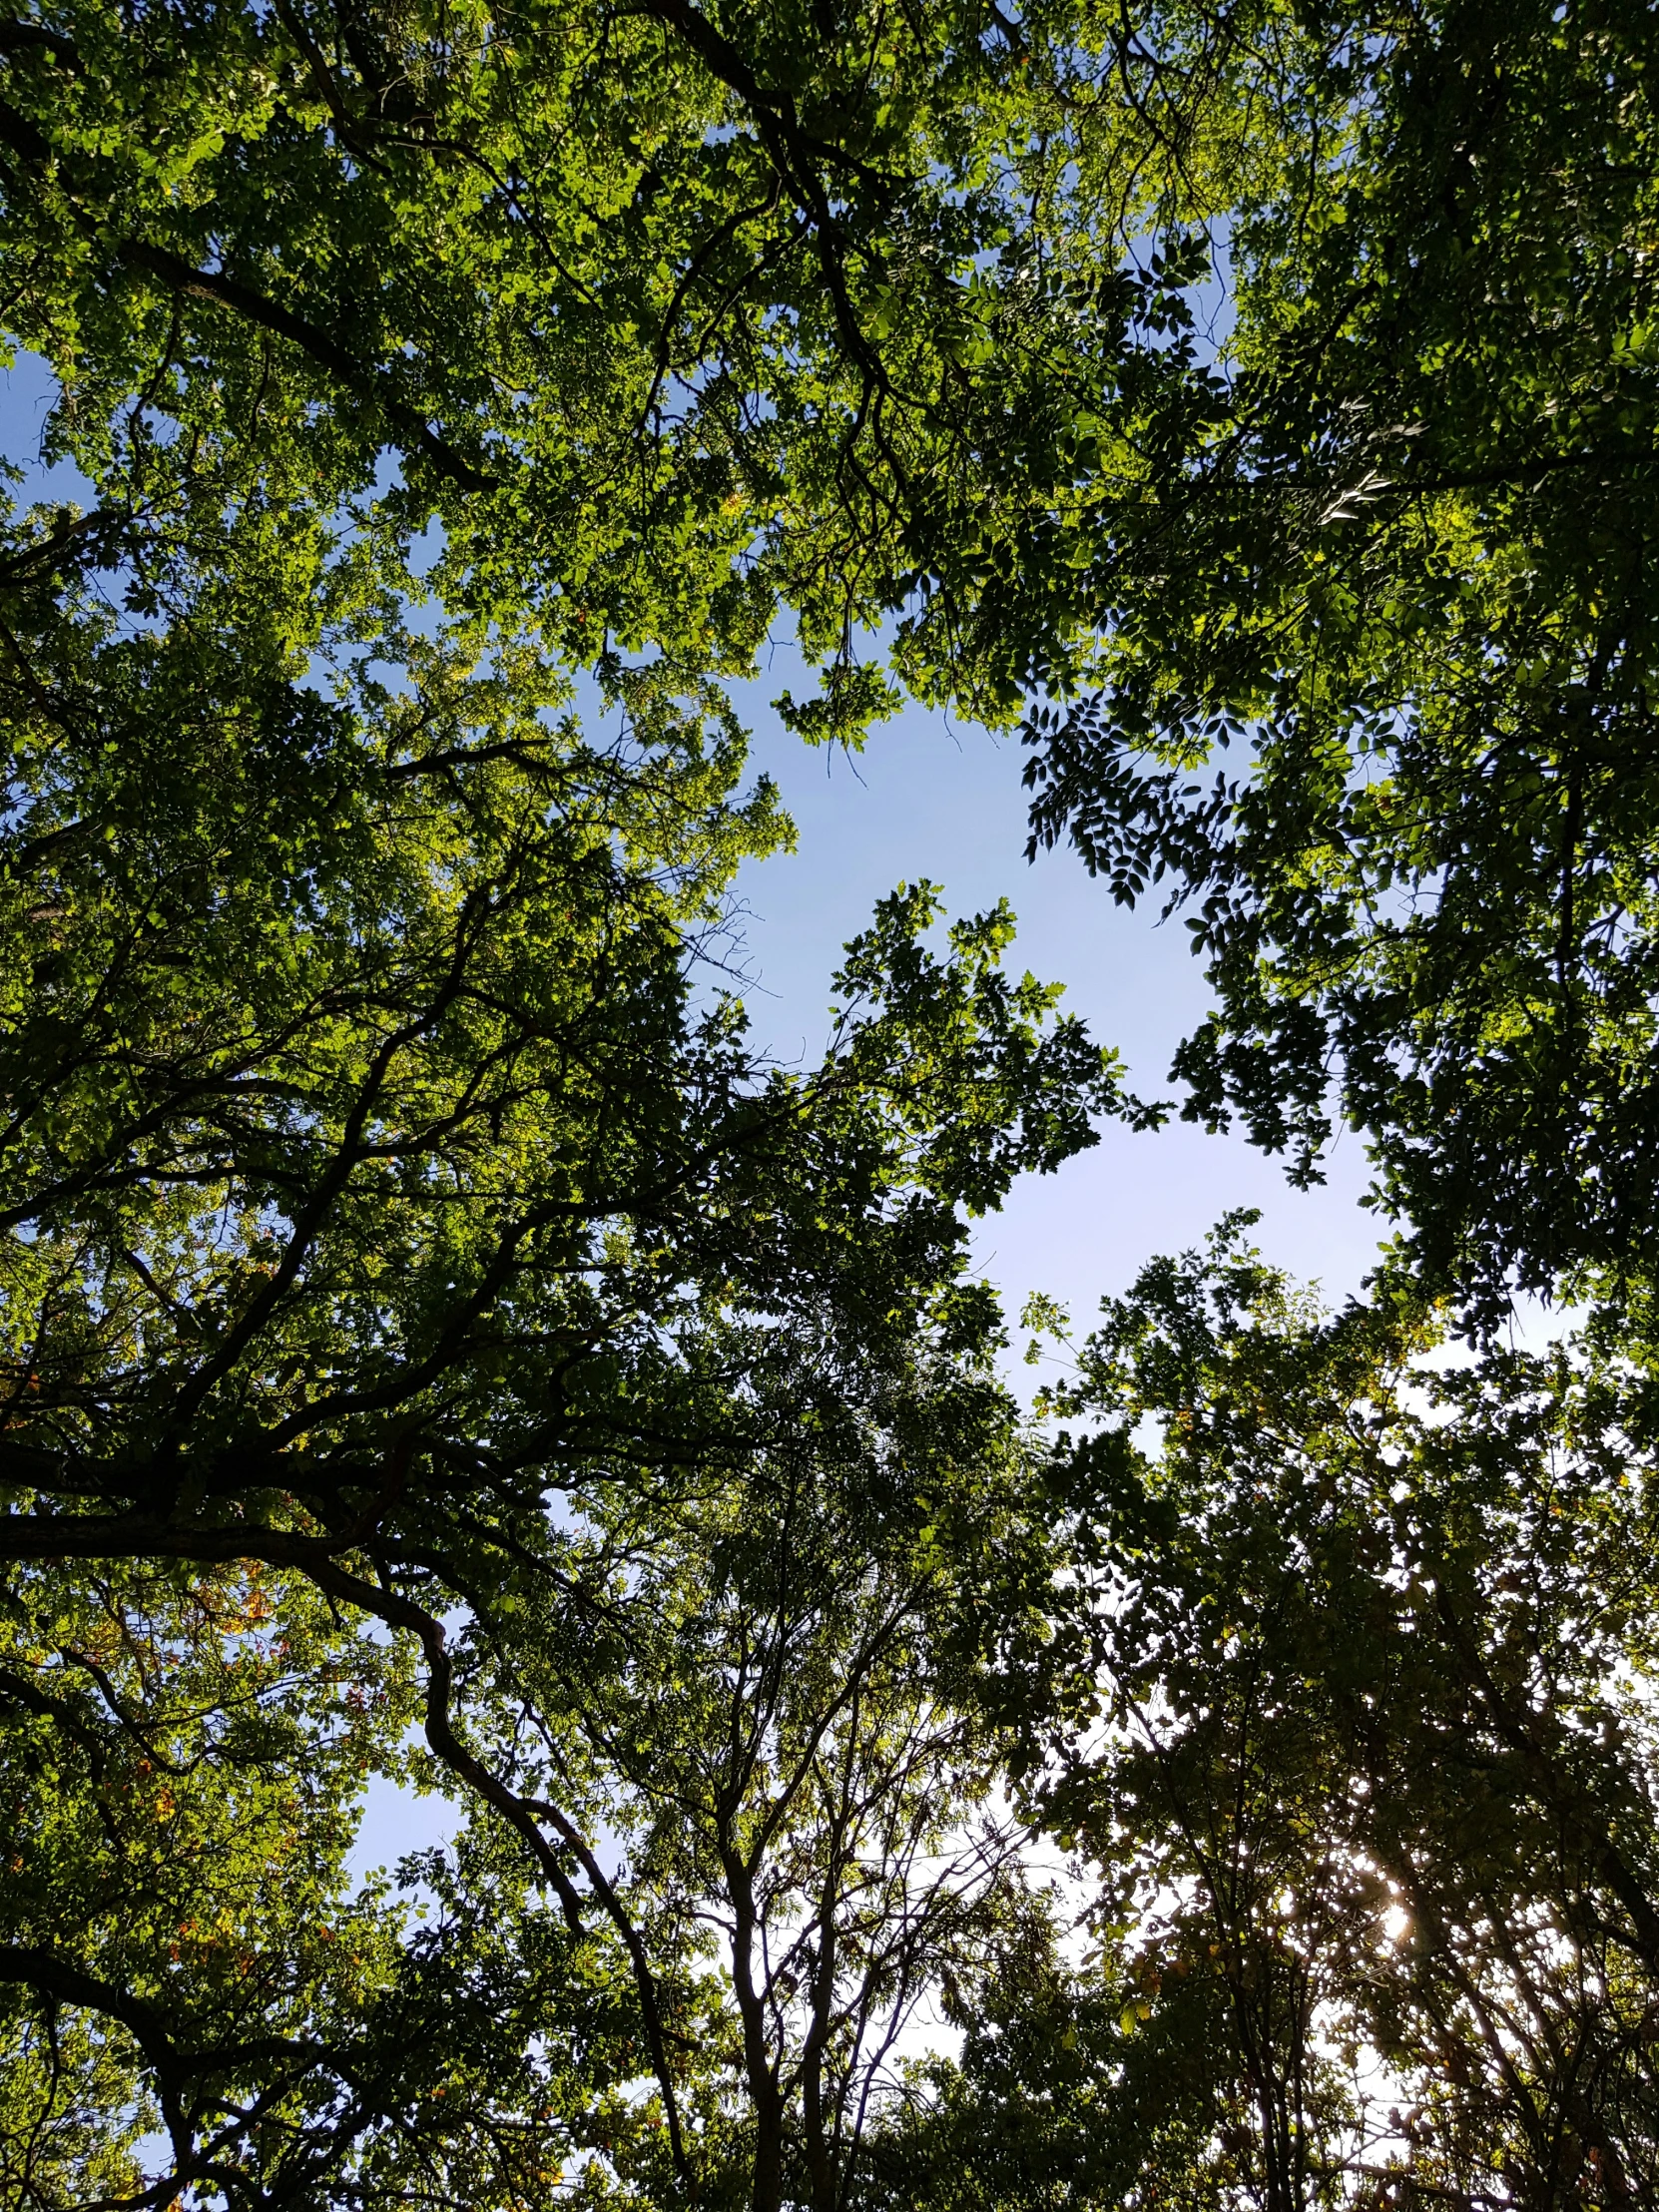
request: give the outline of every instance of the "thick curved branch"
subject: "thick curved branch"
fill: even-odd
[[[644,0],[643,12],[673,30],[718,80],[738,96],[750,113],[778,176],[813,224],[821,269],[843,344],[870,382],[883,392],[889,387],[883,363],[865,336],[849,295],[842,254],[843,238],[818,170],[823,157],[842,161],[863,175],[874,174],[840,150],[824,144],[802,127],[788,94],[768,95],[737,48],[688,0]]]
[[[434,1756],[515,1829],[530,1851],[542,1878],[556,1895],[573,1935],[585,1933],[583,1901],[541,1829],[545,1820],[574,1853],[630,1952],[678,2172],[688,2169],[655,1980],[641,1942],[612,1888],[572,1823],[549,1804],[521,1798],[488,1769],[461,1740],[451,1713],[453,1666],[443,1625],[413,1600],[340,1566],[334,1553],[362,1540],[359,1530],[332,1542],[247,1526],[187,1526],[131,1516],[0,1515],[0,1559],[130,1556],[161,1556],[216,1563],[248,1558],[298,1570],[324,1593],[412,1634],[420,1643],[427,1671],[423,1732]]]
[[[80,516],[63,518],[45,536],[22,545],[0,559],[0,589],[15,589],[47,580],[78,541],[106,533],[114,534],[131,519],[116,508],[97,508]]]
[[[595,1894],[620,1935],[632,1962],[655,2073],[662,2091],[672,2154],[677,2172],[683,2177],[686,2171],[685,2151],[656,1980],[641,1936],[612,1885],[579,1831],[559,1809],[541,1800],[525,1800],[527,1807],[554,1827],[580,1863]]]
[[[141,242],[126,242],[115,250],[120,265],[153,276],[176,293],[221,305],[297,346],[348,388],[378,408],[439,474],[467,492],[499,488],[499,479],[472,466],[412,408],[388,389],[384,373],[367,367],[318,327],[233,277],[199,269],[171,251]]]
[[[136,2198],[123,2200],[131,2205],[164,2204],[208,2169],[185,2105],[185,2092],[192,2079],[277,2056],[302,2060],[306,2070],[323,2059],[320,2047],[277,2036],[190,2049],[174,2042],[163,2010],[96,1976],[42,1945],[0,1944],[0,1981],[29,1986],[44,1996],[117,2021],[132,2035],[152,2072],[174,2156],[176,2173]]]

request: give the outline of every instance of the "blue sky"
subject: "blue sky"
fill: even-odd
[[[754,764],[774,776],[799,830],[799,850],[744,868],[746,954],[755,983],[744,992],[757,1039],[787,1059],[823,1049],[831,975],[841,943],[865,924],[875,901],[901,879],[938,881],[951,914],[976,911],[1007,895],[1020,921],[1015,964],[1066,986],[1065,1005],[1122,1054],[1141,1096],[1174,1096],[1166,1079],[1173,1049],[1211,1003],[1180,916],[1159,927],[1157,902],[1126,912],[1067,848],[1027,861],[1021,745],[914,709],[878,730],[857,758],[807,749],[764,708],[790,676],[782,667],[773,681],[754,686],[744,703],[755,724]],[[1257,1237],[1267,1257],[1341,1300],[1374,1265],[1382,1223],[1357,1203],[1369,1179],[1362,1144],[1347,1135],[1335,1147],[1325,1187],[1303,1195],[1238,1135],[1213,1137],[1179,1121],[1150,1134],[1108,1126],[1099,1145],[1049,1177],[1024,1177],[1003,1212],[978,1226],[975,1253],[1014,1317],[1031,1289],[1057,1297],[1081,1324],[1103,1294],[1123,1289],[1147,1257],[1192,1245],[1228,1209],[1250,1205],[1264,1215]]]

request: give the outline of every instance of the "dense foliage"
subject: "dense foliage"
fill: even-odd
[[[1308,1177],[1338,1117],[1366,1131],[1416,1264],[1494,1323],[1511,1285],[1547,1290],[1567,1276],[1625,1298],[1645,1283],[1659,1181],[1652,1078],[1655,626],[1654,455],[1659,412],[1653,40],[1646,6],[1523,3],[1302,13],[1282,176],[1211,211],[1209,267],[1226,275],[1235,319],[1218,354],[1207,359],[1187,323],[1190,405],[1096,493],[1100,530],[1083,605],[1105,634],[1095,670],[1105,687],[1032,720],[1035,835],[1070,837],[1123,900],[1171,876],[1217,993],[1218,1009],[1178,1055],[1192,1114],[1215,1123],[1234,1113]]]
[[[1221,1237],[1209,1255],[1153,1264],[1080,1349],[1059,1409],[1106,1422],[1073,1448],[1088,1481],[1078,1576],[1031,1694],[1027,1786],[1101,1879],[1090,1913],[1108,1971],[1132,1988],[1126,2031],[1204,2038],[1192,2088],[1215,2167],[1210,2186],[1278,2207],[1347,2202],[1635,2203],[1659,2186],[1659,2089],[1651,2059],[1659,1943],[1659,1741],[1652,1708],[1655,1443],[1652,1389],[1583,1345],[1424,1366],[1433,1331],[1384,1307],[1326,1317],[1240,1245]],[[1179,2202],[1195,2181],[1187,2170],[1152,2169]],[[1136,1449],[1150,1416],[1162,1444]]]
[[[0,22],[0,338],[50,393],[37,451],[13,451],[0,539],[0,2184],[28,2212],[526,2212],[549,2203],[853,2208],[1616,2207],[1659,2194],[1652,1342],[1654,166],[1651,24],[1626,0],[1359,12],[1270,1],[569,6],[58,3]],[[1071,837],[1119,898],[1190,898],[1218,1009],[1177,1061],[1190,1114],[1246,1124],[1308,1179],[1339,1114],[1366,1131],[1400,1242],[1372,1303],[1328,1316],[1225,1230],[1207,1256],[1152,1264],[1026,1413],[1005,1384],[996,1299],[968,1268],[968,1222],[1141,1106],[1049,986],[1005,973],[1005,908],[941,928],[931,885],[899,886],[846,950],[823,1061],[789,1071],[757,1055],[720,962],[736,870],[792,837],[727,697],[780,635],[799,643],[816,689],[778,711],[809,742],[858,743],[904,692],[1030,728],[1034,838]],[[368,1787],[440,1794],[452,1840],[366,1879],[352,1856]],[[1586,1334],[1535,1357],[1497,1349],[1514,1287],[1592,1294]]]
[[[264,542],[272,635],[308,643],[312,595],[346,513],[358,527],[355,558],[384,580],[426,573],[450,610],[530,616],[577,662],[641,647],[697,670],[747,668],[781,605],[829,676],[823,697],[792,711],[818,737],[858,730],[889,694],[853,657],[855,628],[904,607],[899,663],[913,685],[1010,713],[1022,657],[1051,620],[1037,593],[1019,640],[984,602],[1015,538],[1041,539],[1073,501],[1077,391],[1112,373],[1131,292],[1104,318],[1086,310],[1102,261],[1160,191],[1156,118],[1078,173],[1072,105],[1109,73],[1085,6],[1022,29],[994,7],[699,10],[682,0],[633,9],[68,6],[8,28],[0,135],[7,210],[0,246],[8,329],[66,380],[47,441],[86,472],[98,504],[27,533],[9,557],[13,579],[122,564],[149,605],[231,517],[239,540]]]

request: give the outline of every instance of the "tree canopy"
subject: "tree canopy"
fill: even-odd
[[[1646,8],[1596,5],[1306,13],[1281,174],[1212,212],[1205,267],[1227,276],[1233,326],[1208,359],[1185,334],[1194,398],[1167,438],[1137,447],[1132,482],[1105,481],[1086,608],[1104,639],[1082,698],[1038,709],[1030,726],[1035,837],[1069,836],[1122,900],[1172,878],[1219,1003],[1177,1058],[1191,1114],[1215,1124],[1233,1114],[1309,1178],[1338,1119],[1365,1132],[1417,1267],[1494,1322],[1510,1290],[1596,1285],[1616,1299],[1641,1296],[1656,1188],[1651,1082],[1654,607],[1653,469],[1659,377],[1651,238],[1655,185],[1651,20]]]
[[[978,3],[929,11],[753,9],[724,17],[669,0],[642,9],[73,8],[10,28],[3,115],[7,327],[66,380],[48,437],[97,487],[97,506],[28,535],[11,559],[18,578],[122,564],[145,599],[223,557],[208,542],[229,523],[258,544],[274,639],[309,646],[317,585],[351,517],[356,567],[404,586],[418,573],[453,611],[534,618],[557,651],[585,665],[619,645],[707,671],[746,668],[780,607],[829,673],[823,697],[794,710],[812,735],[855,733],[890,694],[853,656],[856,629],[901,611],[899,665],[913,686],[1009,715],[1022,662],[1053,612],[1037,593],[1019,639],[981,605],[1014,540],[1039,540],[1072,511],[1081,392],[1114,372],[1126,310],[1091,311],[1101,259],[1165,192],[1154,116],[1128,145],[1082,148],[1075,106],[1110,70],[1088,8],[1021,25]]]
[[[1352,2202],[1637,2203],[1658,2173],[1650,2025],[1659,1952],[1653,1801],[1652,1390],[1583,1344],[1425,1370],[1433,1332],[1386,1307],[1325,1317],[1233,1236],[1202,1254],[1153,1264],[1081,1347],[1058,1409],[1107,1424],[1068,1445],[1084,1490],[1078,1581],[1055,1611],[1056,1643],[1026,1678],[1028,1788],[1101,1879],[1090,1914],[1110,1973],[1129,1992],[1119,2034],[1206,2039],[1187,2091],[1218,2195],[1232,2189],[1272,2207]],[[1097,2077],[1135,2064],[1109,2036],[1093,2055]],[[1181,2138],[1175,2201],[1204,2168]],[[1134,1447],[1148,1415],[1162,1428],[1160,1448]]]
[[[52,1],[0,21],[0,341],[50,392],[38,450],[9,453],[0,556],[0,2179],[28,2212],[526,2212],[549,2205],[1082,2212],[1627,2207],[1659,2192],[1652,1227],[1655,198],[1652,24],[1629,0],[1365,11],[1279,1],[588,6]],[[844,951],[825,1053],[788,1069],[758,1051],[723,955],[738,868],[793,838],[731,701],[783,639],[814,677],[775,709],[806,742],[855,746],[906,697],[1026,729],[1033,845],[1069,839],[1119,900],[1185,904],[1217,1005],[1175,1062],[1185,1114],[1246,1129],[1310,1182],[1339,1120],[1364,1132],[1396,1242],[1366,1298],[1329,1313],[1223,1225],[1207,1253],[1154,1262],[1081,1333],[1035,1301],[1062,1374],[1023,1404],[969,1224],[1148,1103],[1045,983],[1011,969],[1006,905],[946,924],[935,885],[899,884]],[[356,1855],[367,1789],[440,1795],[450,1840],[375,1874]],[[1581,1300],[1583,1327],[1539,1353],[1503,1342],[1517,1290]]]

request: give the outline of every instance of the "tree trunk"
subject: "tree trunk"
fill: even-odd
[[[783,2192],[783,2102],[772,2057],[767,2046],[764,1996],[756,1987],[754,1971],[755,1908],[751,1875],[734,1853],[722,1852],[734,1918],[733,1944],[734,1985],[743,2031],[745,2073],[756,2121],[751,2200],[752,2212],[781,2212]]]

